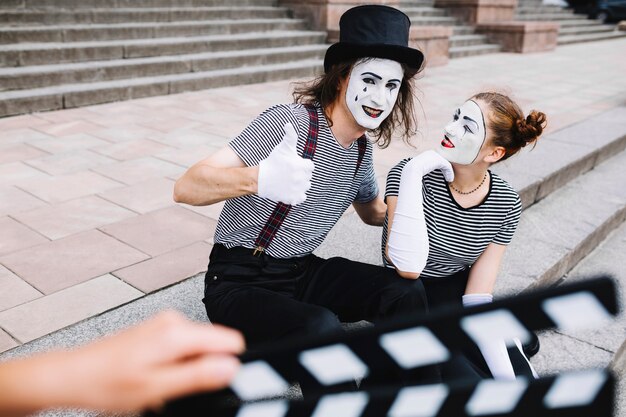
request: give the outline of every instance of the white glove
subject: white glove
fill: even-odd
[[[480,350],[492,374],[495,379],[514,380],[516,376],[509,356],[506,341],[502,339],[495,339],[491,340],[486,340],[481,343],[477,343]],[[492,294],[466,294],[462,296],[462,300],[464,307],[468,307],[492,302],[493,298]],[[514,338],[513,341],[525,359],[521,342],[518,338]],[[528,365],[535,378],[539,377],[532,366],[528,361]]]
[[[388,242],[388,256],[395,267],[401,271],[419,274],[425,267],[428,256],[429,246],[427,229],[423,210],[422,177],[435,169],[441,169],[448,183],[455,178],[451,164],[436,152],[429,150],[411,159],[404,167],[402,172],[397,203]]]
[[[313,161],[299,156],[297,152],[297,134],[292,124],[288,123],[284,126],[285,134],[282,141],[276,146],[268,157],[259,163],[258,182],[258,190],[257,194],[261,197],[291,205],[296,205],[306,201],[306,193],[311,186],[311,179],[314,167]]]

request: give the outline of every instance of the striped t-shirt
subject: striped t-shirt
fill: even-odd
[[[489,170],[490,186],[487,196],[481,204],[468,208],[461,207],[454,199],[441,170],[434,170],[423,177],[422,188],[424,209],[429,241],[429,253],[426,265],[419,277],[434,278],[448,276],[472,265],[490,243],[505,245],[509,244],[517,227],[521,212],[521,201],[517,192],[504,180]],[[411,159],[408,158],[397,164],[389,173],[387,179],[385,197],[397,196],[403,167]],[[387,218],[384,219],[382,244],[383,262],[386,266],[390,266],[384,255],[387,238]]]
[[[354,175],[358,158],[358,146],[355,140],[349,148],[341,147],[332,133],[322,110],[318,104],[319,130],[316,149],[313,159],[314,169],[310,188],[305,202],[292,207],[278,232],[265,252],[273,257],[284,258],[309,254],[320,245],[330,230],[353,202],[366,203],[377,197],[379,192],[374,173],[372,155],[372,145],[368,142],[359,171]],[[284,136],[284,125],[291,122],[298,134],[297,154],[302,155],[309,128],[309,114],[302,104],[290,104],[271,107],[259,116],[228,144],[247,166],[254,166],[267,157]],[[254,242],[277,203],[253,194],[227,200],[219,218],[214,241],[229,247],[241,246],[254,249]]]

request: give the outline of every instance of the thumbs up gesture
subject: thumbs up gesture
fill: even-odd
[[[297,134],[292,124],[288,123],[284,126],[285,134],[282,141],[276,146],[268,157],[259,163],[258,184],[258,190],[257,194],[261,197],[292,205],[300,204],[306,200],[306,193],[311,186],[311,179],[314,167],[313,161],[299,156],[297,152]]]

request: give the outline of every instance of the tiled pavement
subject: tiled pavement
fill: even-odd
[[[257,114],[272,104],[290,101],[288,81],[211,90],[0,119],[0,351],[4,351],[136,299],[204,271],[221,205],[198,208],[175,204],[170,197],[175,179],[190,165],[222,146]],[[496,87],[512,94],[526,111],[535,108],[549,114],[549,133],[626,103],[626,39],[559,47],[555,52],[530,54],[496,54],[453,60],[446,66],[426,69],[417,83],[424,114],[420,114],[421,128],[413,149],[398,143],[375,153],[376,171],[382,181],[389,168],[400,159],[434,145],[453,108],[474,92]]]

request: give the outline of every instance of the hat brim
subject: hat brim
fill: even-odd
[[[405,64],[416,73],[419,71],[423,63],[424,57],[423,53],[416,49],[398,45],[375,44],[371,45],[356,44],[344,42],[339,42],[330,46],[326,52],[324,60],[324,68],[327,73],[333,65],[345,61],[366,57],[389,59]]]

